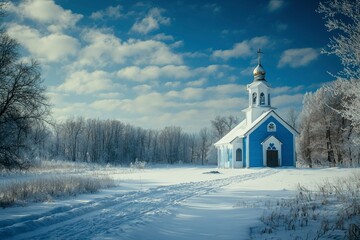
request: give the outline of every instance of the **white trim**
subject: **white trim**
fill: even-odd
[[[296,167],[296,135],[293,135],[293,166]]]
[[[250,168],[249,163],[250,165],[250,161],[249,156],[250,156],[249,151],[249,146],[250,138],[249,134],[246,138],[246,168]]]
[[[298,134],[294,129],[290,128],[288,123],[287,123],[283,120],[272,110],[270,112],[266,112],[268,113],[259,121],[255,124],[253,125],[251,130],[245,133],[245,135],[249,135],[258,128],[255,126],[258,126],[262,124],[271,116],[272,116],[279,122],[288,130],[294,135],[298,135]]]
[[[270,142],[275,144],[275,147],[278,152],[278,161],[279,167],[282,166],[282,142],[278,140],[275,136],[272,136],[268,137],[261,143],[263,152],[263,166],[267,166],[267,148],[270,143]]]

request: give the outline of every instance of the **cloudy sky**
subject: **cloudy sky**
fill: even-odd
[[[70,117],[83,116],[87,118],[116,119],[142,127],[156,129],[171,125],[180,126],[186,131],[196,131],[210,124],[210,120],[217,115],[234,115],[243,118],[241,110],[248,106],[246,86],[253,80],[252,71],[256,64],[258,47],[263,50],[262,63],[267,73],[266,79],[273,87],[272,105],[283,115],[291,108],[300,109],[304,92],[316,90],[321,84],[333,80],[327,72],[337,73],[341,65],[335,57],[320,54],[321,49],[325,47],[329,40],[322,16],[315,12],[319,2],[312,0],[251,0],[156,0],[152,1],[116,0],[14,0],[7,6],[8,14],[4,20],[9,34],[21,43],[24,60],[35,57],[41,64],[43,77],[53,108],[54,119],[63,120]]]

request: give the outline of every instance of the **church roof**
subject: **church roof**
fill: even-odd
[[[241,136],[244,129],[246,129],[246,119],[245,119],[236,126],[228,133],[222,138],[217,142],[214,144],[215,146],[224,144],[229,143],[230,143],[236,138]]]
[[[297,131],[286,122],[273,110],[270,110],[265,112],[261,115],[253,122],[250,124],[246,124],[246,119],[244,120],[235,127],[227,134],[217,142],[213,145],[218,146],[225,144],[228,144],[232,142],[237,138],[241,138],[248,134],[251,130],[255,128],[260,122],[266,118],[271,114],[274,116],[288,128],[292,133],[297,135],[298,133]]]

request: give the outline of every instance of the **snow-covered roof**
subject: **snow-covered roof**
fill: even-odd
[[[240,123],[227,134],[217,142],[213,145],[218,146],[225,144],[229,144],[237,138],[239,138],[243,137],[259,123],[266,118],[269,114],[273,113],[284,125],[286,125],[289,130],[294,134],[298,134],[296,130],[293,128],[280,117],[276,114],[274,110],[270,110],[265,112],[256,119],[255,121],[250,124],[246,124],[246,119],[244,120]]]
[[[216,146],[232,142],[233,140],[242,135],[244,129],[246,129],[246,119],[245,119],[236,126],[228,133],[222,138],[217,142],[214,145]]]

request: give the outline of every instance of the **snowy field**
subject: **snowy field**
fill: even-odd
[[[264,224],[260,219],[274,206],[287,199],[294,199],[297,192],[298,183],[310,189],[315,189],[325,181],[349,176],[359,173],[359,169],[328,168],[324,169],[265,168],[247,169],[218,169],[214,167],[184,166],[175,167],[163,166],[156,166],[146,169],[114,168],[95,169],[91,170],[87,169],[72,171],[45,172],[34,174],[24,174],[14,175],[13,178],[22,179],[38,177],[43,177],[50,174],[65,174],[80,175],[85,174],[105,175],[113,178],[118,186],[110,189],[102,190],[99,193],[80,195],[75,198],[66,198],[43,203],[30,203],[26,205],[0,209],[0,239],[296,239],[313,239],[317,230],[309,224],[305,228],[294,231],[285,231],[282,227],[273,232],[261,234],[259,230]],[[8,176],[2,174],[1,181],[8,181]]]

